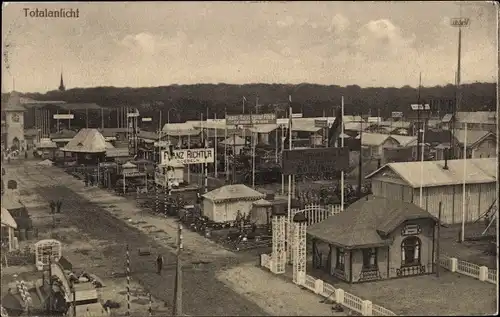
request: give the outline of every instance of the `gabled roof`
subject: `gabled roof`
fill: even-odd
[[[62,150],[68,152],[91,153],[99,153],[106,152],[106,143],[105,139],[101,133],[96,129],[85,129],[80,130],[75,136]]]
[[[136,168],[137,166],[129,161],[127,162],[121,166],[124,168]]]
[[[336,215],[332,216],[321,222],[310,225],[307,229],[307,234],[313,236],[331,244],[348,249],[354,248],[382,246],[391,244],[391,240],[385,237],[390,233],[396,229],[406,221],[420,219],[427,219],[438,220],[430,214],[414,204],[401,201],[395,201],[380,197],[375,197],[370,195],[357,201],[351,205],[343,212]]]
[[[391,138],[391,136],[387,134],[373,133],[363,132],[362,135],[361,141],[362,145],[373,146],[379,146],[383,144],[387,139]],[[360,139],[360,138],[359,134],[356,138],[356,139]]]
[[[262,124],[260,125],[256,125],[252,127],[249,129],[251,132],[258,133],[269,133],[277,129],[279,125],[275,124]]]
[[[458,160],[448,160],[448,169],[444,169],[445,161],[424,161],[389,163],[365,177],[368,179],[378,174],[382,174],[389,170],[391,170],[413,188],[419,188],[421,184],[425,187],[456,185],[464,184],[464,160],[460,159]],[[468,184],[491,183],[495,183],[498,168],[496,158],[475,158],[466,160],[466,169],[465,182]],[[424,171],[426,177],[422,177],[422,170]]]
[[[121,157],[127,157],[131,156],[128,148],[121,148],[107,147],[105,153],[106,151],[106,157],[114,158]]]
[[[188,135],[192,136],[199,135],[201,131],[191,124],[192,123],[168,123],[164,125],[162,130],[164,134],[171,136],[188,136]]]
[[[489,124],[496,124],[496,112],[492,111],[476,111],[472,112],[457,112],[456,114],[456,118],[457,122],[466,123]]]
[[[259,192],[245,185],[241,184],[236,184],[234,185],[226,185],[211,191],[203,195],[204,198],[211,200],[215,202],[222,202],[232,200],[258,200],[266,197],[266,195]]]
[[[467,133],[467,146],[472,146],[488,137],[489,136],[495,136],[495,134],[489,131],[475,130],[469,130],[468,128]],[[465,141],[465,130],[463,129],[455,129],[454,131],[454,135],[459,143],[463,145]]]
[[[245,145],[246,143],[244,139],[238,136],[232,136],[234,137],[230,137],[225,140],[220,142],[220,144],[224,145],[225,144],[230,145],[234,145],[238,146],[241,145]]]
[[[445,114],[442,119],[441,122],[444,123],[449,123],[453,118],[453,114]]]
[[[70,139],[76,136],[77,132],[72,130],[64,129],[58,132],[50,134],[50,138],[54,140],[61,139]]]
[[[408,146],[413,142],[417,140],[417,137],[415,136],[408,136],[396,135],[394,134],[389,136],[393,137],[401,146],[405,147]]]
[[[159,137],[158,133],[149,131],[141,130],[138,134],[138,138],[152,140],[158,140],[159,138]]]
[[[57,148],[57,144],[49,139],[41,139],[39,143],[36,145],[37,149],[53,149]]]
[[[1,223],[3,227],[4,225],[12,228],[17,229],[17,224],[14,219],[6,208],[2,207],[1,208]]]

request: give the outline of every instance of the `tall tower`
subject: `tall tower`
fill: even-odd
[[[62,92],[63,91],[65,91],[65,87],[63,79],[63,73],[61,70],[60,84],[58,89]]]
[[[25,146],[24,129],[24,112],[27,110],[22,106],[19,93],[14,91],[12,91],[7,102],[6,106],[2,109],[5,113],[6,139],[6,146],[10,149],[13,145],[18,149]]]

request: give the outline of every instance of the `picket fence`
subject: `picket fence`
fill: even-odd
[[[497,270],[475,264],[444,255],[440,257],[439,262],[440,265],[450,271],[458,273],[478,279],[481,281],[485,281],[490,283],[497,284],[498,282],[498,277]]]
[[[373,304],[369,300],[364,300],[339,288],[337,289],[330,284],[326,283],[322,279],[317,279],[310,275],[306,275],[305,280],[302,286],[327,299],[329,299],[351,310],[366,316],[397,316],[395,313],[381,306]],[[261,254],[261,266],[271,269],[271,256],[268,254]]]

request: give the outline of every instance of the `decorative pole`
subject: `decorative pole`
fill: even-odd
[[[126,264],[127,284],[127,312],[127,316],[130,316],[131,314],[130,309],[131,311],[131,307],[130,302],[131,304],[130,297],[130,260],[129,247],[127,243],[126,250]]]

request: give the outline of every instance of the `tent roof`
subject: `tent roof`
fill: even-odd
[[[215,202],[222,202],[228,200],[257,200],[265,197],[265,195],[245,185],[241,184],[237,184],[233,185],[226,185],[211,191],[203,195],[204,198],[211,200]]]
[[[85,128],[80,130],[77,134],[63,149],[63,151],[71,152],[90,153],[101,153],[106,151],[106,143],[105,139],[101,133],[96,129],[87,129]]]

